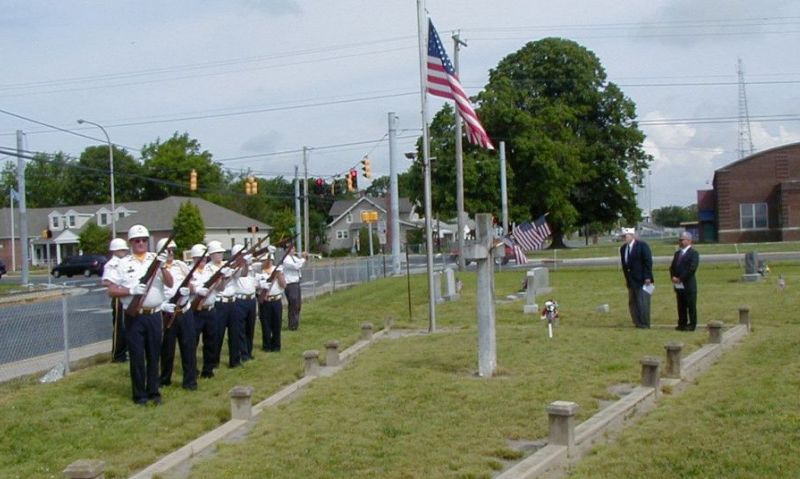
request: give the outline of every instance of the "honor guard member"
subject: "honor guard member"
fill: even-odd
[[[256,285],[255,274],[252,269],[253,259],[252,254],[245,253],[234,263],[235,272],[231,281],[235,289],[235,298],[233,315],[240,333],[239,351],[242,363],[254,358],[253,347],[256,318]],[[232,256],[238,254],[244,250],[244,245],[236,244],[231,251]]]
[[[234,272],[232,268],[223,265],[222,259],[224,250],[218,241],[211,241],[208,246],[211,262],[205,267],[213,273],[219,270],[223,278],[218,284],[219,288],[215,305],[217,323],[215,357],[217,361],[215,367],[219,366],[226,329],[228,333],[229,367],[233,368],[241,366],[241,356],[239,347],[241,342],[239,325],[234,319],[235,286],[231,280]]]
[[[256,276],[259,290],[258,294],[259,302],[259,318],[262,328],[262,349],[269,352],[277,352],[281,350],[282,306],[283,292],[286,286],[282,265],[276,268],[274,264],[274,253],[275,249],[271,246],[263,261],[261,270]]]
[[[111,297],[112,324],[112,362],[120,363],[127,361],[127,343],[125,338],[124,311],[122,307],[122,303],[119,297]],[[105,264],[102,279],[102,283],[107,289],[110,284],[121,284],[122,278],[119,269],[119,264],[122,258],[126,257],[129,253],[129,249],[126,241],[121,238],[116,238],[110,241],[109,250],[112,256]]]
[[[305,264],[307,257],[307,252],[301,256],[297,254],[293,244],[290,244],[282,264],[286,283],[285,292],[288,308],[288,329],[293,331],[299,328],[302,301],[300,281],[302,277],[301,269]]]
[[[214,357],[216,346],[216,313],[214,309],[216,298],[216,290],[207,288],[203,285],[210,279],[212,274],[205,267],[206,260],[204,254],[207,248],[202,244],[195,244],[191,249],[193,265],[200,260],[202,264],[195,270],[194,277],[190,284],[195,297],[199,297],[203,299],[193,311],[196,337],[195,351],[202,338],[203,348],[203,355],[201,377],[210,378],[214,376],[213,370],[218,360]]]
[[[160,382],[162,386],[170,385],[174,366],[176,341],[180,350],[182,373],[182,388],[189,390],[197,390],[196,339],[193,314],[189,304],[190,294],[190,287],[182,285],[189,273],[189,268],[183,261],[175,259],[174,255],[177,245],[172,241],[166,246],[167,260],[164,266],[169,271],[173,278],[173,287],[165,289],[165,302],[162,308],[164,331],[161,349],[161,367]],[[157,244],[156,250],[160,252],[166,243],[167,238],[162,238]],[[176,302],[170,300],[177,295]]]
[[[126,335],[130,358],[130,368],[133,396],[133,400],[140,405],[145,405],[148,400],[158,404],[162,403],[159,389],[159,355],[161,344],[162,330],[161,305],[165,301],[164,288],[173,286],[172,276],[167,269],[160,265],[149,287],[140,281],[146,274],[152,262],[157,261],[162,265],[167,260],[165,253],[157,257],[155,253],[148,252],[149,231],[143,225],[134,225],[127,231],[131,250],[131,255],[121,260],[119,267],[123,281],[119,284],[112,283],[108,288],[110,296],[121,298],[125,309]],[[143,299],[141,309],[130,315],[127,309],[135,295],[141,295]]]

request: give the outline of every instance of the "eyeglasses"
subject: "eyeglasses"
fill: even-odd
[[[135,239],[131,239],[130,242],[135,243],[142,243],[147,242],[147,239],[145,238],[133,238]]]

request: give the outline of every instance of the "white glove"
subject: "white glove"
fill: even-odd
[[[208,296],[209,292],[209,289],[201,286],[202,287],[196,288],[196,290],[195,291],[197,295],[204,297]]]
[[[277,250],[276,247],[272,246],[273,245],[268,245],[268,253],[274,254]]]
[[[222,275],[226,278],[227,278],[231,277],[234,271],[234,270],[228,267],[224,267],[220,270]]]
[[[252,264],[253,260],[253,255],[248,253],[243,256],[244,261],[249,265]]]
[[[190,289],[187,287],[181,287],[178,292],[181,296],[185,297],[190,295]]]
[[[141,283],[137,283],[136,285],[131,288],[130,289],[130,294],[133,295],[144,295],[147,291],[146,292],[147,288],[146,285]]]
[[[168,254],[165,252],[160,253],[162,254],[157,255],[156,260],[160,263],[166,263],[168,259]]]
[[[268,290],[271,288],[271,282],[269,282],[265,280],[262,280],[258,282],[261,289]]]
[[[175,312],[176,308],[176,304],[175,304],[168,301],[163,303],[162,302],[161,309],[162,311],[169,314],[173,314]]]

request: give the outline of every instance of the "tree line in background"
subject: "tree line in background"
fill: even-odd
[[[563,235],[580,230],[592,235],[613,229],[621,223],[632,224],[640,220],[641,212],[636,203],[635,186],[641,186],[652,157],[641,148],[645,137],[636,121],[635,103],[608,79],[600,61],[592,52],[571,40],[547,38],[529,43],[500,61],[490,72],[488,83],[476,99],[479,117],[495,143],[506,142],[509,209],[510,221],[521,222],[545,214],[553,232],[553,247],[563,247]],[[268,179],[258,178],[258,195],[244,195],[247,173],[228,173],[190,135],[175,133],[170,139],[145,145],[139,161],[125,150],[114,149],[116,202],[158,200],[170,195],[197,196],[274,226],[276,236],[292,236],[295,220],[293,183],[281,177]],[[27,163],[28,207],[105,203],[109,201],[108,152],[106,145],[87,148],[77,160],[60,153],[47,157],[40,155]],[[433,216],[447,221],[456,218],[454,110],[448,103],[433,118],[430,129]],[[465,209],[470,216],[483,211],[501,217],[500,177],[498,152],[480,149],[464,142],[464,175]],[[329,183],[309,178],[309,212],[312,249],[324,241],[329,208],[336,199],[354,197],[340,179],[333,194]],[[400,195],[421,206],[424,196],[422,146],[420,137],[415,162],[398,178]],[[8,204],[8,188],[16,184],[14,166],[10,161],[2,172],[0,197]],[[377,197],[388,195],[389,180],[386,176],[375,178],[365,193]],[[198,174],[199,190],[189,191],[189,175],[193,168]]]

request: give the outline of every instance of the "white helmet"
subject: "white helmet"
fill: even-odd
[[[244,246],[241,244],[237,244],[233,246],[231,250],[231,255],[233,256],[237,254],[244,249]]]
[[[161,251],[165,244],[167,240],[167,238],[161,238],[157,243],[156,247],[156,251]],[[170,241],[168,248],[177,248],[177,246],[175,242],[174,241]]]
[[[217,253],[221,253],[225,251],[225,247],[224,249],[220,241],[213,240],[215,241],[210,241],[208,244],[208,253],[211,254]]]
[[[110,243],[109,247],[109,251],[112,252],[123,250],[129,250],[127,243],[124,239],[120,238],[114,238]]]
[[[137,224],[131,227],[128,232],[128,240],[135,238],[149,238],[150,235],[148,229],[142,225]]]
[[[202,244],[195,244],[191,249],[191,254],[192,258],[195,258],[202,257],[206,251],[206,246]]]

